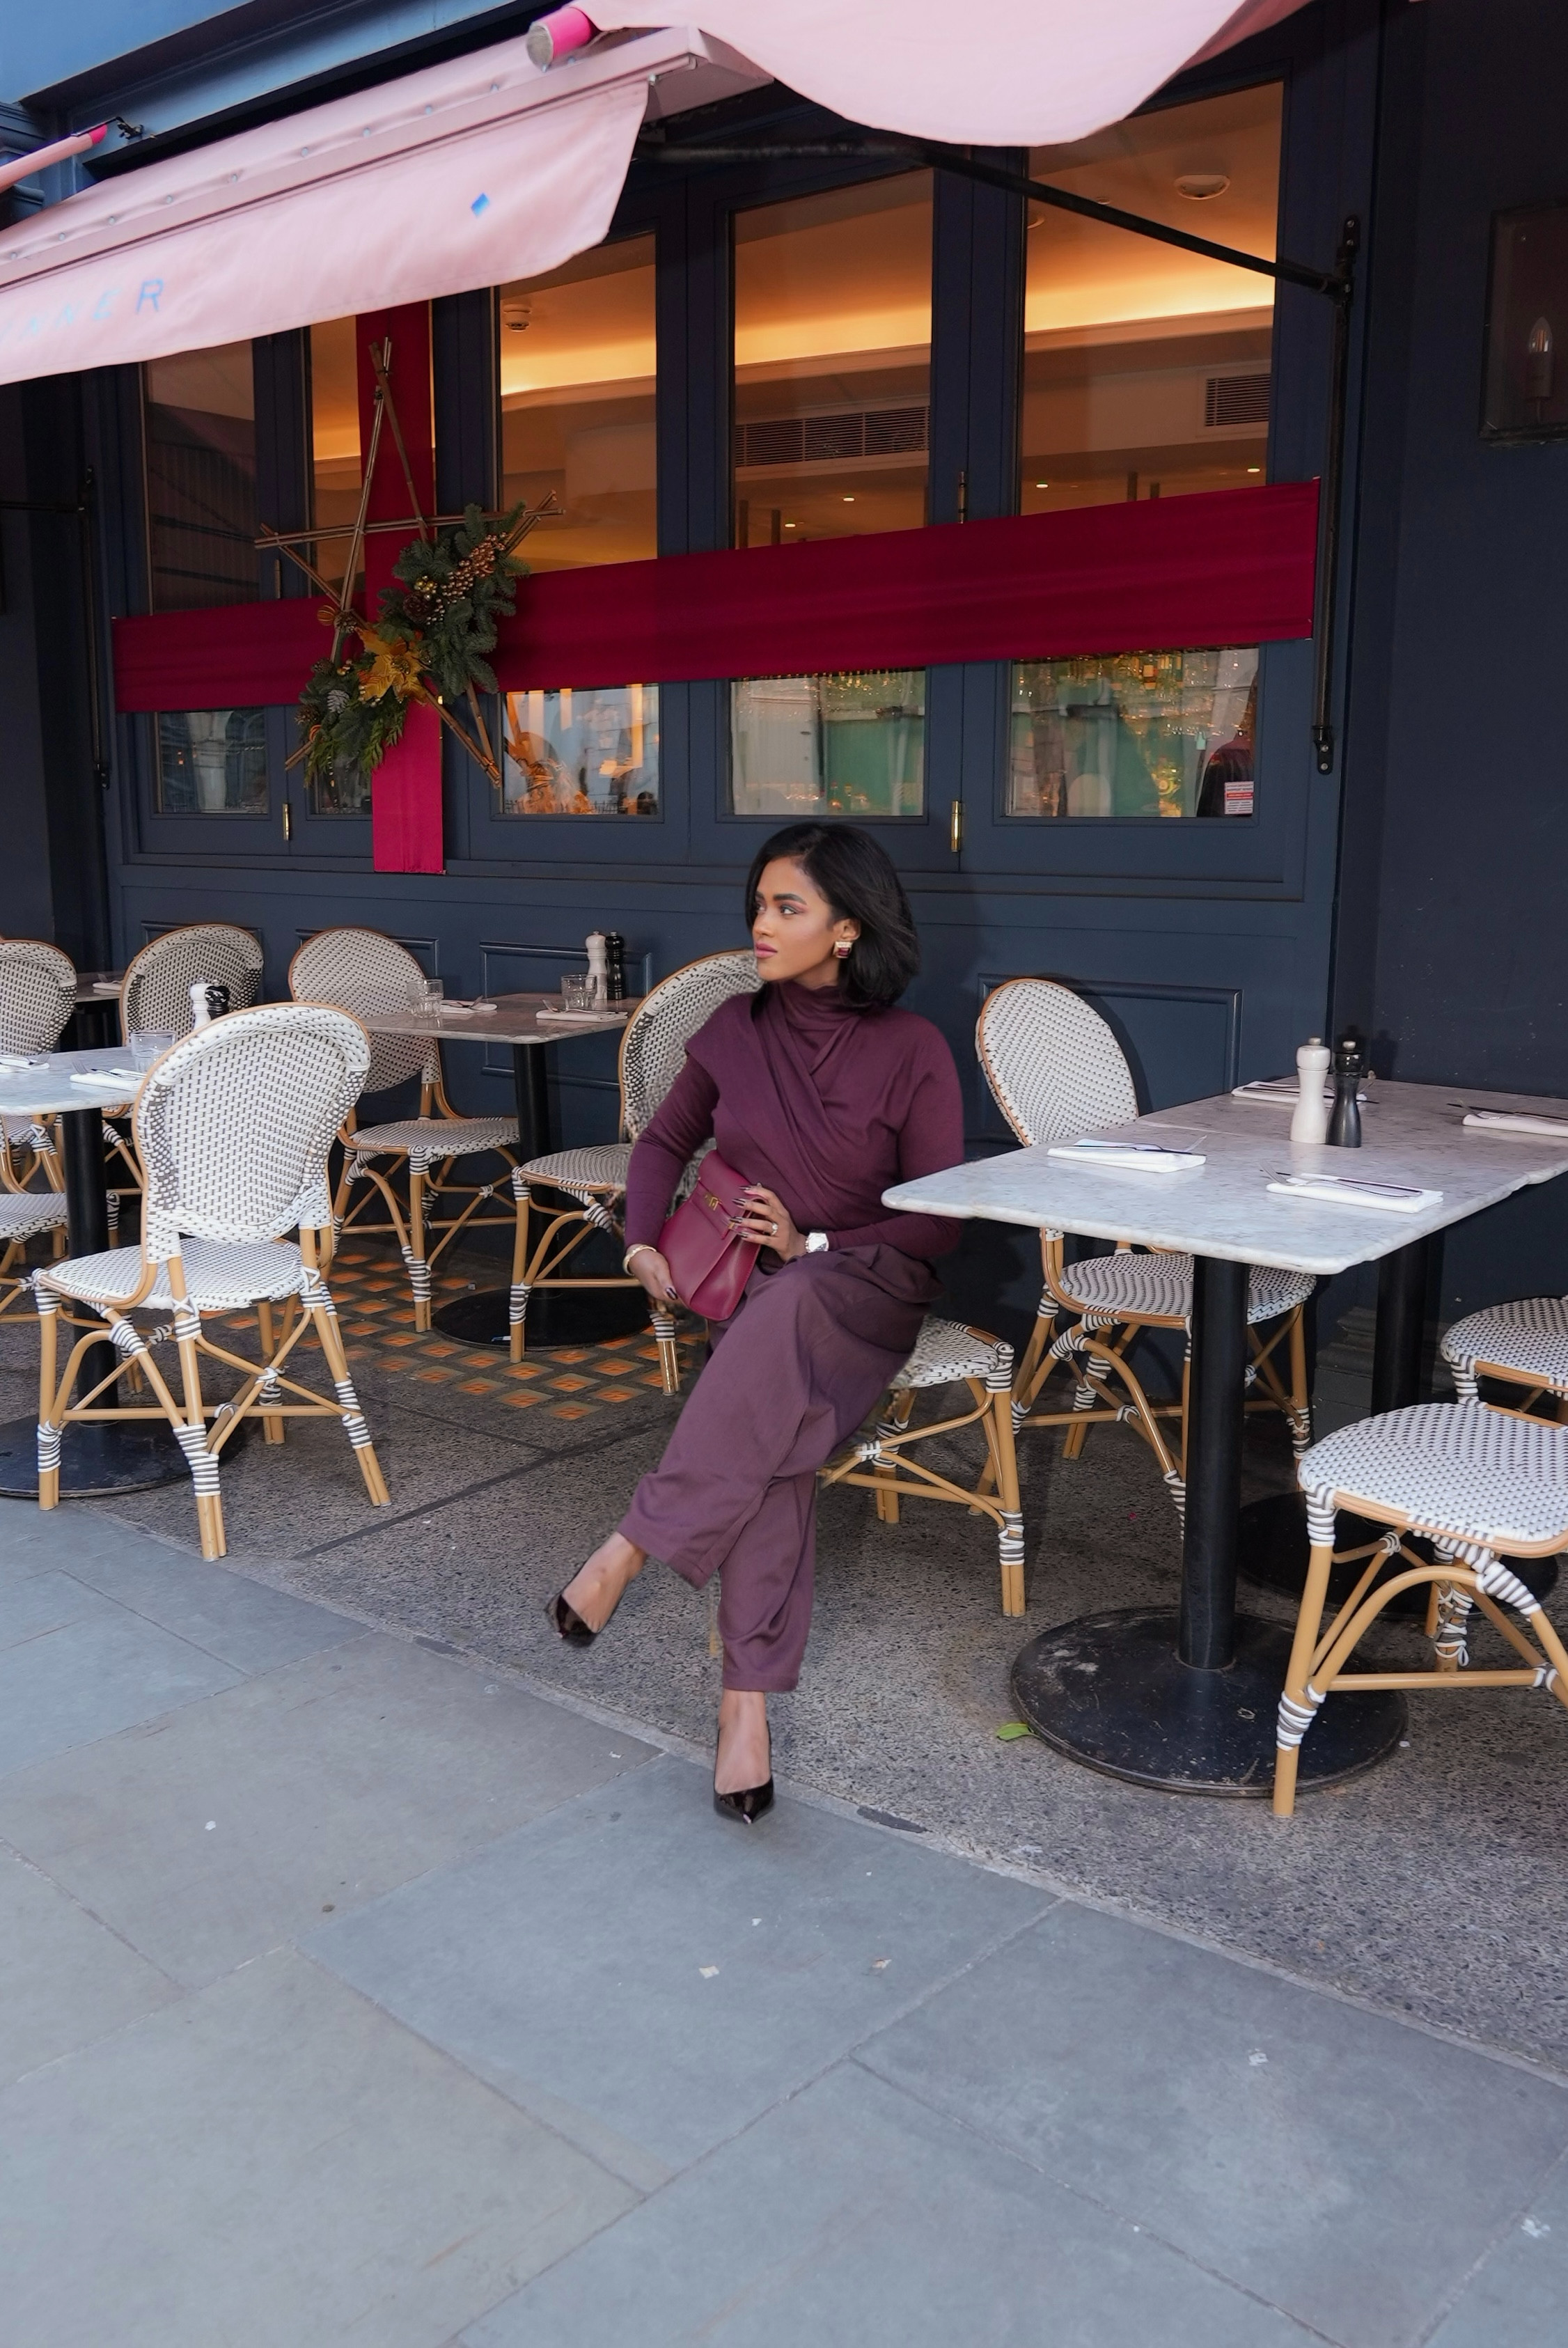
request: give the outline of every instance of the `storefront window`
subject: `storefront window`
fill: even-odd
[[[657,685],[633,685],[618,687],[515,692],[505,695],[501,810],[507,816],[651,816],[659,813],[659,716]]]
[[[329,776],[313,776],[308,784],[310,810],[314,816],[329,818],[344,816],[365,818],[371,813],[371,779],[359,766],[345,761],[335,766]]]
[[[1242,817],[1254,812],[1254,753],[1258,653],[1254,647],[1078,657],[1020,664],[1014,666],[1006,814],[1025,818]]]
[[[160,714],[157,721],[157,804],[160,814],[182,817],[213,815],[265,816],[269,807],[264,710],[259,707]]]
[[[356,319],[346,318],[312,325],[310,335],[313,523],[337,533],[316,541],[313,560],[322,577],[335,588],[341,588],[361,494],[362,481]],[[363,588],[362,564],[353,586],[356,594]],[[378,458],[377,477],[387,458]]]
[[[148,362],[143,370],[145,458],[151,609],[170,611],[252,600],[258,592],[254,396],[251,344],[247,341]]]
[[[531,570],[539,572],[653,557],[657,553],[655,386],[655,239],[649,234],[601,246],[538,279],[513,282],[499,290],[502,505],[540,503],[553,490],[562,512],[537,524],[521,551]]]
[[[806,818],[823,815],[877,820],[920,816],[924,810],[924,672],[874,672],[745,680],[731,686],[731,812],[742,816]]]
[[[930,173],[917,172],[739,211],[735,220],[734,544],[750,546],[920,527],[926,518],[931,321],[933,186]]]
[[[1026,512],[1262,484],[1267,477],[1274,283],[1270,279],[1044,205],[1028,207],[1020,507]],[[1276,83],[1133,118],[1068,146],[1032,151],[1031,177],[1266,258],[1275,253],[1282,97]]]

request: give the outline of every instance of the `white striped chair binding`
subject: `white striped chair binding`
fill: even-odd
[[[871,1437],[861,1437],[820,1471],[824,1485],[844,1483],[872,1489],[881,1521],[897,1523],[902,1498],[944,1500],[989,1516],[997,1532],[1002,1614],[1016,1617],[1025,1613],[1024,1534],[1015,1451],[1012,1406],[1013,1348],[986,1333],[934,1315],[926,1318],[911,1357],[892,1382],[883,1412]],[[985,1437],[985,1474],[969,1486],[911,1456],[915,1446],[948,1437],[978,1423]],[[918,1390],[966,1385],[972,1406],[917,1426],[913,1416]]]
[[[1546,1687],[1568,1706],[1568,1655],[1539,1601],[1504,1560],[1542,1558],[1568,1549],[1568,1427],[1470,1401],[1412,1406],[1357,1422],[1312,1447],[1297,1466],[1306,1500],[1311,1554],[1278,1720],[1274,1810],[1281,1818],[1294,1813],[1299,1749],[1323,1703],[1336,1691]],[[1429,1587],[1427,1632],[1436,1644],[1434,1671],[1348,1672],[1345,1666],[1392,1598],[1423,1583]],[[1477,1606],[1523,1666],[1469,1669],[1469,1621]],[[1388,1527],[1385,1537],[1336,1556],[1333,1543],[1340,1509]],[[1326,1629],[1323,1621],[1331,1568],[1349,1560],[1364,1561],[1361,1577]],[[1410,1532],[1430,1540],[1435,1563],[1405,1545]],[[1385,1563],[1397,1558],[1401,1569],[1377,1582]]]
[[[179,1041],[148,1071],[132,1105],[132,1131],[145,1184],[141,1245],[46,1265],[33,1276],[41,1334],[38,1447],[40,1507],[57,1505],[62,1445],[73,1425],[103,1417],[167,1420],[191,1468],[203,1556],[226,1553],[218,1468],[222,1447],[247,1416],[260,1416],[268,1444],[282,1443],[288,1416],[336,1418],[347,1434],[373,1504],[388,1497],[354,1387],[318,1247],[332,1220],[326,1162],[333,1140],[357,1096],[371,1056],[364,1029],[336,1007],[287,1003],[232,1014]],[[202,1316],[253,1307],[258,1316],[259,1360],[231,1351],[204,1331]],[[104,1337],[103,1322],[83,1318],[82,1307],[104,1317],[118,1357],[116,1370],[74,1402],[70,1398],[86,1348]],[[334,1391],[330,1399],[285,1373],[307,1329],[319,1343]],[[204,1357],[240,1375],[236,1391],[217,1406],[202,1400],[200,1365]],[[113,1410],[108,1393],[134,1367],[154,1397],[149,1406]],[[171,1336],[179,1357],[178,1397],[153,1351]],[[57,1363],[60,1318],[77,1334],[62,1373]],[[281,1332],[274,1326],[273,1306],[284,1306]],[[159,1316],[152,1330],[138,1325],[145,1314]]]
[[[624,1200],[632,1146],[648,1124],[684,1066],[686,1044],[723,1001],[738,993],[755,993],[760,983],[752,952],[740,949],[705,956],[676,971],[654,987],[629,1019],[621,1041],[620,1067],[622,1139],[615,1144],[551,1153],[521,1166],[513,1178],[518,1210],[511,1303],[511,1359],[523,1358],[529,1299],[538,1288],[618,1288],[638,1284],[626,1278],[583,1278],[561,1270],[593,1229],[603,1230],[624,1241]],[[650,1313],[666,1394],[678,1392],[679,1373],[674,1315],[654,1307]],[[540,1187],[556,1195],[545,1203],[533,1196]],[[531,1218],[537,1212],[543,1228],[535,1240]]]
[[[428,1331],[431,1325],[433,1266],[465,1228],[512,1223],[511,1210],[483,1213],[500,1182],[459,1185],[451,1178],[458,1159],[498,1155],[515,1179],[516,1117],[464,1117],[453,1110],[446,1096],[438,1038],[373,1035],[366,1094],[382,1093],[418,1077],[420,1086],[418,1116],[357,1128],[351,1114],[341,1138],[346,1156],[334,1205],[335,1234],[392,1231],[409,1275],[416,1330]],[[412,953],[396,940],[374,930],[346,927],[320,932],[296,952],[288,972],[291,994],[301,1000],[330,1002],[356,1015],[411,1010],[418,1004],[425,973]],[[407,1221],[391,1179],[401,1164],[407,1175]],[[385,1220],[374,1220],[371,1210],[377,1197],[387,1210]],[[442,1208],[456,1203],[460,1210],[437,1220]],[[354,1186],[366,1184],[357,1206],[353,1201]],[[430,1244],[433,1223],[440,1235]]]
[[[74,1010],[77,974],[68,956],[50,943],[26,939],[0,940],[0,1049],[12,1054],[54,1051]],[[0,1184],[10,1193],[41,1184],[55,1191],[63,1190],[63,1179],[52,1127],[24,1117],[0,1118]],[[9,1268],[14,1238],[8,1241],[5,1264],[0,1267],[0,1282]],[[26,1161],[18,1167],[17,1152],[26,1151]]]
[[[1515,1300],[1482,1309],[1452,1324],[1442,1336],[1440,1351],[1453,1372],[1455,1386],[1460,1399],[1477,1400],[1479,1377],[1492,1378],[1530,1390],[1521,1407],[1533,1409],[1543,1395],[1551,1395],[1560,1406],[1568,1403],[1568,1298],[1543,1296]]]
[[[1125,1419],[1148,1440],[1180,1514],[1185,1500],[1187,1362],[1179,1401],[1152,1403],[1125,1356],[1132,1338],[1143,1328],[1181,1330],[1190,1348],[1193,1264],[1189,1254],[1119,1249],[1114,1254],[1067,1263],[1062,1231],[1041,1231],[1043,1285],[1033,1332],[1017,1367],[1014,1407],[1016,1427],[1063,1426],[1065,1459],[1078,1457],[1091,1425]],[[1050,979],[1019,978],[1000,984],[985,999],[976,1031],[976,1051],[992,1095],[1019,1141],[1031,1147],[1066,1142],[1139,1116],[1135,1086],[1125,1057],[1108,1023],[1068,985]],[[1249,1411],[1278,1409],[1285,1416],[1298,1457],[1312,1439],[1302,1310],[1315,1283],[1311,1275],[1253,1266],[1249,1272]],[[1043,1388],[1058,1365],[1075,1380],[1071,1408],[1053,1411],[1037,1407]],[[1275,1356],[1283,1346],[1288,1356],[1288,1378],[1282,1376]],[[1179,1423],[1174,1448],[1161,1422]]]

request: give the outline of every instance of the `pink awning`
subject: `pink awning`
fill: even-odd
[[[1184,66],[1208,57],[1294,13],[1301,0],[696,0],[691,11],[706,30],[733,46],[789,87],[859,124],[948,142],[1029,146],[1070,141],[1126,117]],[[588,15],[602,29],[658,24],[667,13],[670,0],[582,0]],[[592,50],[555,69],[563,77],[589,61]]]
[[[126,174],[36,212],[0,237],[0,382],[160,356],[539,274],[600,242],[607,232],[642,122],[758,86],[769,77],[718,41],[689,28],[610,39],[573,61],[572,72],[542,73],[519,38]]]

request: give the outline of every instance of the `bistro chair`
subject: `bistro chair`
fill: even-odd
[[[259,941],[247,930],[225,923],[199,923],[172,928],[151,940],[129,963],[120,986],[121,1035],[128,1043],[133,1035],[146,1033],[182,1037],[192,1030],[194,1016],[190,997],[191,984],[222,984],[228,989],[230,1013],[254,1005],[261,989],[263,953]]]
[[[439,1038],[372,1035],[366,1092],[376,1095],[418,1077],[420,1092],[418,1116],[371,1126],[358,1126],[351,1109],[340,1136],[346,1156],[333,1206],[335,1240],[351,1227],[361,1236],[392,1231],[409,1274],[416,1330],[428,1331],[431,1322],[433,1265],[466,1226],[511,1222],[509,1215],[480,1216],[479,1210],[495,1195],[495,1185],[457,1187],[449,1178],[458,1159],[495,1152],[511,1168],[519,1133],[515,1117],[463,1117],[453,1110],[445,1094]],[[395,939],[375,930],[344,927],[321,932],[296,951],[289,969],[290,993],[300,1000],[329,1002],[363,1017],[416,1010],[420,1004],[425,974],[413,954]],[[428,1244],[432,1210],[449,1200],[466,1200],[466,1207],[444,1224],[435,1247]],[[407,1223],[390,1178],[400,1163],[407,1169]],[[367,1186],[359,1209],[351,1204],[353,1187],[362,1179]],[[369,1220],[377,1195],[387,1210],[385,1221]]]
[[[1534,1412],[1547,1395],[1553,1398],[1558,1417],[1568,1416],[1568,1298],[1543,1296],[1511,1301],[1480,1310],[1452,1324],[1441,1338],[1440,1350],[1451,1371],[1460,1400],[1477,1400],[1480,1376],[1528,1389],[1520,1408]]]
[[[0,940],[0,1050],[11,1055],[53,1052],[73,1014],[77,983],[75,966],[64,953],[46,942],[24,939]],[[0,1117],[0,1183],[9,1194],[28,1189],[40,1178],[50,1190],[63,1192],[63,1179],[53,1132],[48,1123],[26,1118]],[[5,1276],[19,1233],[8,1237],[5,1260],[0,1262],[0,1282]],[[18,1169],[17,1153],[29,1153],[26,1165]],[[57,1227],[63,1228],[63,1208]]]
[[[529,1301],[534,1290],[636,1287],[627,1275],[598,1278],[562,1275],[561,1269],[593,1229],[622,1238],[625,1186],[633,1145],[650,1122],[684,1066],[686,1044],[724,1001],[739,993],[756,993],[760,983],[754,955],[748,948],[706,955],[678,969],[655,986],[632,1015],[623,1035],[619,1060],[622,1139],[614,1144],[559,1151],[531,1160],[513,1173],[517,1221],[510,1312],[511,1357],[515,1364],[523,1358]],[[653,1306],[649,1309],[666,1395],[680,1390],[675,1316]],[[531,1235],[535,1185],[558,1194],[556,1200],[537,1207],[544,1229],[536,1241]]]
[[[997,1530],[1002,1613],[1009,1617],[1025,1613],[1024,1535],[1015,1450],[1012,1404],[1013,1347],[986,1333],[933,1315],[927,1316],[912,1355],[892,1383],[884,1412],[871,1438],[858,1440],[820,1471],[823,1485],[846,1484],[872,1489],[881,1521],[898,1523],[901,1502],[905,1498],[955,1503],[990,1517]],[[986,1443],[985,1476],[971,1487],[910,1457],[913,1447],[979,1423]],[[967,1385],[972,1407],[919,1426],[912,1422],[917,1391],[958,1384]]]
[[[247,1416],[259,1414],[268,1443],[283,1442],[285,1417],[328,1417],[343,1424],[374,1505],[389,1498],[353,1384],[318,1247],[332,1220],[327,1154],[369,1067],[368,1039],[356,1022],[334,1006],[284,1003],[228,1014],[179,1041],[148,1071],[132,1105],[132,1131],[145,1184],[141,1244],[46,1266],[33,1280],[41,1331],[38,1457],[40,1507],[57,1506],[62,1444],[71,1426],[91,1420],[166,1419],[191,1469],[203,1557],[226,1553],[218,1469],[222,1449]],[[204,1334],[202,1314],[229,1315],[253,1306],[257,1312],[261,1361],[243,1358]],[[331,1399],[284,1374],[307,1328],[315,1334],[334,1390]],[[108,1322],[118,1366],[76,1402],[69,1397],[85,1354],[106,1332],[82,1307]],[[202,1400],[200,1364],[203,1357],[241,1374],[239,1390],[218,1406]],[[150,1406],[115,1409],[108,1393],[134,1366],[155,1397]],[[177,1350],[181,1394],[178,1400],[152,1350],[171,1336]],[[80,1332],[59,1375],[57,1324],[61,1317]],[[145,1334],[133,1315],[160,1314],[160,1326]],[[273,1307],[286,1306],[281,1343],[274,1334]]]
[[[1109,1419],[1128,1419],[1150,1445],[1179,1511],[1184,1509],[1188,1372],[1193,1262],[1187,1252],[1117,1250],[1114,1254],[1066,1262],[1063,1231],[1047,1229],[1040,1232],[1044,1282],[1033,1333],[1018,1367],[1014,1412],[1016,1426],[1063,1426],[1065,1458],[1078,1457],[1089,1426]],[[1021,977],[998,985],[985,1000],[975,1035],[978,1056],[993,1097],[1021,1144],[1034,1147],[1070,1141],[1096,1128],[1130,1122],[1140,1114],[1130,1070],[1109,1025],[1068,984]],[[1276,1409],[1284,1415],[1298,1457],[1312,1439],[1302,1311],[1315,1284],[1312,1275],[1267,1267],[1249,1269],[1249,1389],[1248,1410]],[[1185,1345],[1181,1401],[1152,1405],[1125,1356],[1134,1336],[1150,1328],[1181,1331]],[[1077,1388],[1070,1411],[1037,1411],[1037,1399],[1057,1364],[1073,1370]],[[1179,1421],[1178,1445],[1168,1444],[1161,1421]],[[1283,1345],[1288,1354],[1288,1383],[1274,1358]],[[1118,1405],[1107,1397],[1119,1387],[1128,1399]],[[1056,1323],[1065,1315],[1070,1323],[1058,1335]]]
[[[1568,1706],[1568,1654],[1534,1594],[1503,1560],[1547,1557],[1568,1548],[1568,1426],[1468,1401],[1412,1406],[1355,1423],[1310,1447],[1299,1463],[1298,1477],[1306,1499],[1310,1558],[1278,1719],[1274,1810],[1281,1818],[1294,1813],[1300,1747],[1325,1701],[1337,1692],[1522,1687],[1548,1689]],[[1424,1583],[1429,1589],[1428,1634],[1436,1643],[1433,1671],[1349,1673],[1345,1666],[1390,1601]],[[1370,1548],[1363,1573],[1326,1630],[1322,1625],[1340,1509],[1389,1528]],[[1522,1661],[1513,1667],[1469,1669],[1469,1623],[1476,1606]],[[1405,1546],[1408,1533],[1428,1538],[1435,1555],[1426,1560]],[[1383,1581],[1377,1578],[1394,1557],[1402,1566]]]

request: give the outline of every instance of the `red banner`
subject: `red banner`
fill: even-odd
[[[516,617],[503,625],[495,664],[502,686],[514,689],[918,667],[946,663],[1265,643],[1312,634],[1318,485],[1309,481],[773,548],[710,552],[546,574],[521,582]],[[117,621],[115,627],[116,705],[124,712],[290,703],[324,645],[314,602],[277,602]]]

